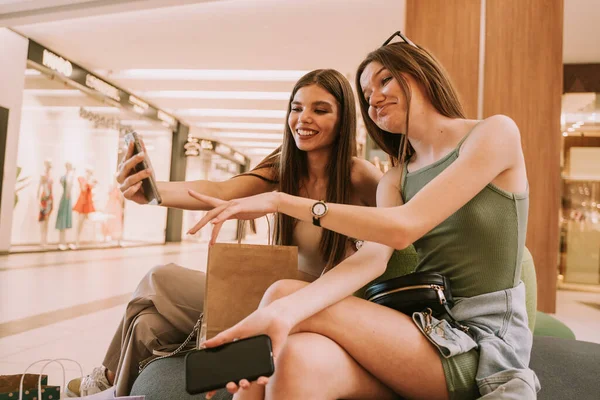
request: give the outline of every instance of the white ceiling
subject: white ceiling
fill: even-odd
[[[350,77],[364,56],[383,42],[393,32],[404,27],[404,0],[232,0],[207,2],[166,8],[122,12],[105,15],[55,21],[12,27],[17,31],[90,69],[97,70],[119,85],[135,92],[159,106],[171,110],[190,125],[224,123],[249,123],[270,124],[274,129],[251,129],[235,125],[225,128],[202,128],[201,135],[211,135],[231,144],[248,154],[261,155],[273,149],[280,140],[288,96],[295,82],[304,72],[319,68],[335,68]],[[289,73],[288,79],[222,80],[194,78],[195,70],[275,70]],[[251,92],[276,92],[271,100],[227,99],[213,99],[222,91]],[[27,79],[30,90],[44,88],[44,82],[39,79]],[[54,96],[56,101],[72,104],[77,98]],[[231,110],[239,116],[222,116],[224,110]],[[161,71],[161,77],[151,77]],[[254,113],[247,110],[263,110]],[[267,77],[275,74],[266,72]]]
[[[0,1],[0,26],[6,25],[90,69],[98,71],[104,76],[161,107],[171,110],[194,128],[197,134],[216,137],[250,155],[259,156],[271,150],[280,140],[287,95],[302,72],[324,67],[337,69],[350,77],[363,57],[391,34],[405,25],[405,0],[399,0],[127,0],[116,2],[112,0],[48,0]],[[600,62],[600,47],[596,44],[600,34],[600,0],[565,0],[564,62]],[[289,79],[241,79],[219,80],[194,77],[203,70],[273,70],[289,72]],[[262,95],[273,99],[222,99],[224,92],[276,92]],[[67,94],[49,96],[46,91],[44,104],[73,105],[82,100]],[[55,88],[40,78],[29,77],[27,83],[29,89]],[[228,128],[196,127],[201,124],[221,124],[230,124]],[[239,124],[263,124],[252,129]],[[226,109],[238,116],[222,116]]]

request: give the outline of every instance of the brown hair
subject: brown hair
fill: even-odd
[[[356,154],[356,106],[353,92],[349,82],[340,72],[330,69],[321,69],[307,73],[297,82],[292,91],[288,105],[283,144],[255,167],[253,171],[265,168],[270,168],[276,172],[275,179],[278,183],[278,191],[294,195],[299,195],[301,181],[308,176],[308,169],[306,152],[299,150],[295,144],[292,132],[287,122],[291,111],[291,104],[298,90],[304,87],[315,84],[326,90],[335,97],[339,105],[337,129],[338,133],[331,147],[331,153],[327,169],[328,182],[326,199],[321,199],[332,203],[349,204],[351,195],[351,175],[352,159]],[[319,248],[323,260],[326,264],[326,270],[341,262],[345,254],[347,237],[329,230],[324,229]],[[291,245],[295,223],[295,219],[284,214],[280,213],[277,217],[274,233],[274,243],[282,245]]]
[[[413,155],[414,151],[407,138],[408,133],[411,92],[407,80],[400,74],[404,73],[413,77],[424,89],[430,102],[440,114],[452,118],[465,118],[465,114],[457,93],[447,73],[438,61],[425,49],[403,42],[397,42],[383,46],[368,54],[358,68],[356,76],[356,86],[360,93],[360,78],[366,66],[372,62],[376,61],[383,65],[401,85],[406,99],[406,131],[402,134],[394,134],[380,129],[368,115],[369,104],[363,95],[359,95],[359,102],[363,119],[368,133],[381,149],[387,153],[393,166],[400,164],[404,169],[404,163]]]

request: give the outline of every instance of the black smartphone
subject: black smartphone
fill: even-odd
[[[159,205],[162,203],[162,199],[159,193],[154,176],[154,173],[151,176],[142,180],[142,186],[145,197],[149,205]],[[127,146],[132,142],[134,142],[133,155],[143,152],[143,148],[139,136],[136,132],[130,132],[125,135],[124,139]],[[135,173],[139,172],[152,167],[150,160],[147,154],[145,154],[144,160],[137,164],[134,168]]]
[[[185,363],[186,391],[190,394],[195,394],[223,388],[230,382],[238,383],[241,379],[246,379],[251,382],[262,376],[269,377],[274,373],[274,368],[271,341],[268,335],[259,335],[230,343],[214,348],[192,351],[185,356]]]

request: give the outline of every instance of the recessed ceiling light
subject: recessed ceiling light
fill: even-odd
[[[265,156],[271,154],[273,151],[273,149],[263,149],[258,148],[254,149],[250,149],[244,150],[244,154],[248,156],[254,155],[261,156]]]
[[[41,72],[37,70],[28,68],[28,69],[25,70],[25,75],[28,76],[36,76],[41,75]]]
[[[247,123],[225,122],[205,122],[196,124],[197,127],[205,128],[224,129],[228,129],[243,130],[247,129],[254,130],[271,130],[283,132],[284,130],[284,124],[260,123]]]
[[[238,148],[271,148],[272,150],[283,144],[279,141],[273,142],[262,142],[244,141],[230,140],[226,142],[234,147]]]
[[[568,128],[567,131],[569,132],[573,132],[576,130],[573,128]]]
[[[568,132],[564,132],[563,131],[562,136],[566,137],[569,136]]]
[[[180,99],[229,99],[252,100],[289,100],[290,94],[289,92],[271,92],[249,91],[189,91],[167,90],[158,90],[156,91],[146,91],[140,92],[140,96],[147,98]]]
[[[123,70],[110,72],[103,70],[96,71],[98,74],[110,77],[112,79],[173,80],[209,80],[213,81],[217,80],[230,81],[286,81],[295,82],[309,71],[289,70],[212,70],[190,69],[127,69]]]
[[[214,117],[237,117],[260,118],[285,118],[286,112],[285,110],[263,110],[241,109],[181,109],[175,113],[180,116]]]
[[[49,89],[24,89],[24,93],[29,95],[42,96],[66,97],[84,97],[87,95],[82,92],[78,90],[72,89],[55,89],[57,90]]]
[[[217,138],[240,139],[262,139],[283,140],[283,133],[263,133],[241,132],[222,132],[216,131],[212,134]]]

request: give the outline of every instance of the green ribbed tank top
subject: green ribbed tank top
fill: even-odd
[[[514,287],[519,283],[521,272],[521,265],[525,242],[529,201],[528,193],[514,194],[501,189],[490,183],[470,201],[448,218],[414,243],[418,256],[418,263],[415,271],[439,272],[450,278],[453,295],[457,297],[469,297]],[[409,201],[427,184],[454,162],[459,156],[460,147],[470,132],[460,142],[456,149],[435,163],[409,173],[405,165],[402,181],[402,196],[405,203]]]

